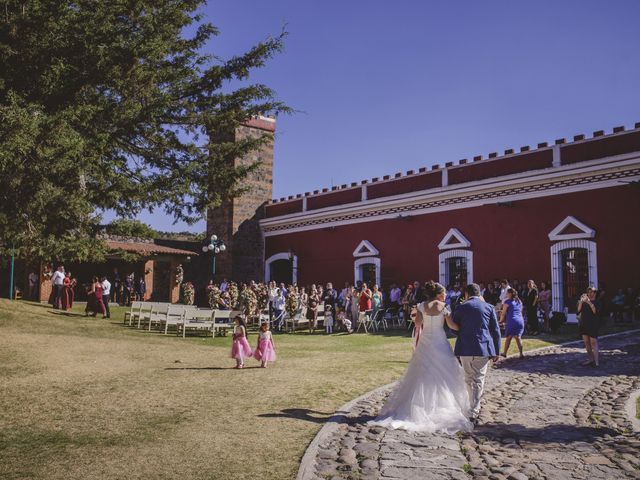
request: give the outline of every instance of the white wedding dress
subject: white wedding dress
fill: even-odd
[[[426,432],[442,432],[448,434],[453,434],[459,431],[471,431],[474,427],[468,419],[470,405],[462,368],[457,360],[447,339],[444,327],[444,312],[434,316],[425,314],[424,303],[418,306],[423,318],[423,325],[415,351],[404,376],[381,410],[379,416],[368,424],[390,428]]]

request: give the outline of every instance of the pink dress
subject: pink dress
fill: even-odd
[[[272,340],[272,336],[270,331],[264,332],[260,331],[259,334],[258,345],[253,355],[256,360],[261,361],[271,361],[271,362],[276,360],[276,355]]]
[[[234,330],[232,348],[231,354],[231,358],[242,360],[252,355],[251,349],[246,337],[244,327],[240,326],[236,326]]]

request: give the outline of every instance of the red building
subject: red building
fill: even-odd
[[[396,174],[272,201],[265,207],[265,218],[260,222],[265,240],[265,278],[306,284],[331,281],[338,284],[362,280],[387,286],[393,282],[435,279],[446,285],[461,280],[480,282],[498,278],[548,280],[552,283],[554,310],[574,309],[576,296],[588,286],[605,281],[609,292],[621,287],[640,287],[640,126],[639,122],[632,131],[617,126],[610,135],[598,130],[590,139],[578,134],[571,143],[559,138],[553,146],[543,142],[533,149],[525,145],[518,153],[508,149],[500,156],[496,153],[444,165]]]

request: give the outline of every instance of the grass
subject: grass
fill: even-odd
[[[373,335],[315,334],[275,335],[278,361],[268,369],[233,370],[234,361],[229,358],[230,337],[185,339],[123,327],[121,320],[125,309],[114,307],[111,320],[84,318],[78,306],[68,316],[35,303],[0,301],[0,478],[66,479],[177,478],[203,479],[250,478],[279,479],[295,477],[300,459],[312,438],[337,408],[354,397],[400,377],[412,352],[407,332]],[[527,349],[576,338],[575,330],[562,335],[524,340]],[[254,345],[257,336],[253,333],[248,340]]]
[[[638,397],[636,400],[636,418],[640,419],[640,396],[638,396]]]

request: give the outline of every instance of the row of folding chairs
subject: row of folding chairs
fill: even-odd
[[[164,302],[149,302],[133,301],[129,311],[125,312],[124,323],[130,326],[136,325],[138,329],[145,328],[151,331],[153,327],[167,334],[170,328],[185,337],[187,330],[198,331],[207,331],[214,337],[217,332],[223,335],[233,327],[230,319],[238,312],[208,309],[201,309],[195,306],[172,304]]]

